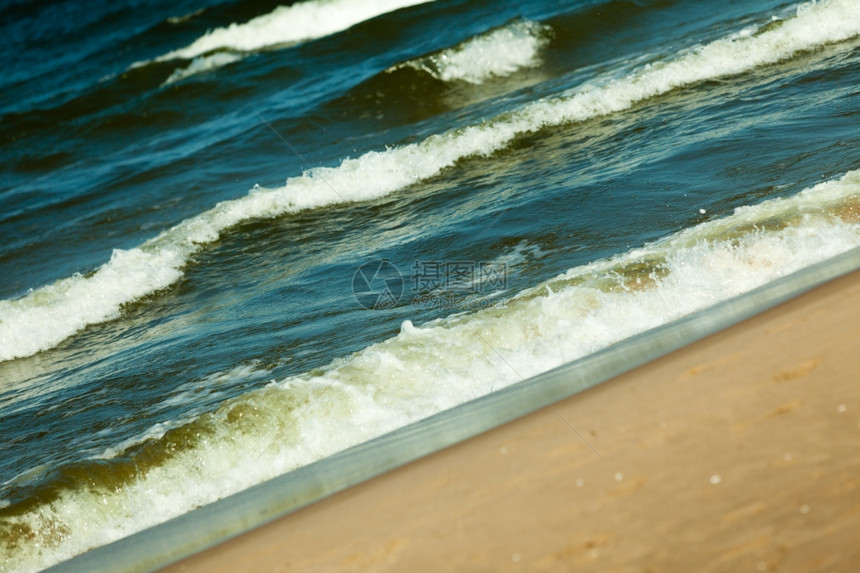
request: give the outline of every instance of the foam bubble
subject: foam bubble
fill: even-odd
[[[425,72],[437,79],[448,82],[459,80],[474,84],[479,84],[494,77],[506,76],[524,68],[537,66],[540,62],[539,53],[549,42],[551,27],[527,20],[520,20],[505,26],[471,38],[456,46],[400,65],[395,68],[408,67]]]
[[[221,203],[129,251],[115,251],[111,260],[89,276],[75,275],[29,293],[21,299],[0,301],[0,360],[9,360],[52,348],[86,326],[118,317],[121,305],[169,286],[181,277],[184,264],[204,244],[216,240],[220,232],[247,219],[270,217],[328,205],[376,199],[431,177],[466,157],[488,156],[509,144],[517,135],[626,110],[638,102],[702,80],[736,74],[789,58],[795,53],[860,35],[860,13],[855,0],[830,0],[799,6],[796,17],[758,35],[720,39],[669,61],[650,64],[623,77],[611,79],[565,97],[534,102],[501,117],[442,134],[432,135],[423,141],[379,152],[373,150],[356,159],[347,158],[336,168],[314,168],[274,189],[255,188],[246,197]]]

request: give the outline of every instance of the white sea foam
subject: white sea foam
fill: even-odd
[[[212,209],[187,220],[130,251],[115,251],[111,259],[90,276],[73,276],[33,291],[21,299],[0,301],[0,361],[26,356],[53,347],[88,325],[119,317],[121,305],[165,288],[178,280],[189,257],[204,245],[217,239],[220,232],[247,219],[269,217],[329,205],[379,198],[433,176],[465,157],[487,156],[505,147],[519,134],[537,131],[544,127],[585,120],[630,108],[636,103],[703,80],[742,73],[753,68],[782,61],[799,52],[860,35],[860,7],[855,0],[828,0],[798,7],[797,16],[759,35],[721,39],[669,61],[645,66],[624,77],[594,83],[592,87],[565,97],[534,102],[510,114],[479,124],[429,137],[424,141],[344,160],[337,168],[314,168],[274,189],[255,188],[246,197],[221,203]]]
[[[518,294],[501,307],[442,319],[417,327],[407,320],[398,335],[335,362],[321,370],[285,379],[225,402],[216,412],[198,417],[194,431],[203,437],[192,447],[178,452],[127,485],[103,491],[86,488],[66,492],[54,501],[3,522],[31,527],[35,533],[25,552],[15,551],[12,564],[23,569],[41,567],[131,533],[455,405],[594,352],[613,343],[761,285],[860,245],[860,171],[851,171],[838,180],[821,183],[794,196],[739,208],[728,217],[703,223],[638,249],[580,267]],[[162,437],[167,427],[157,426],[124,446]],[[253,376],[265,373],[245,364],[221,376]],[[59,544],[52,534],[65,531]]]
[[[250,52],[278,46],[293,44],[327,36],[347,29],[359,23],[399,9],[424,3],[432,0],[309,0],[286,6],[281,6],[271,12],[241,24],[234,23],[228,26],[211,30],[186,47],[172,51],[157,58],[156,62],[177,59],[189,59],[218,50],[228,50],[236,52]]]
[[[410,67],[429,74],[437,79],[448,82],[458,80],[474,84],[479,84],[493,77],[507,76],[523,68],[534,67],[540,64],[539,51],[549,43],[551,27],[527,20],[519,20],[505,26],[471,38],[452,48],[410,61],[392,68]]]
[[[243,59],[241,55],[234,53],[222,52],[218,52],[210,55],[195,57],[187,67],[183,68],[176,68],[172,74],[166,79],[163,85],[167,85],[199,73],[214,70]]]

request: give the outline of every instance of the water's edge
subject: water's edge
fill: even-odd
[[[62,562],[46,570],[56,572],[136,572],[153,571],[209,548],[359,483],[492,429],[592,387],[776,306],[816,287],[860,268],[860,247],[814,265],[749,292],[625,340],[593,354],[366,442],[155,526]]]

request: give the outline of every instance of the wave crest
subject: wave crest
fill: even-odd
[[[491,78],[507,76],[524,68],[535,67],[540,64],[539,52],[550,42],[551,27],[528,20],[519,20],[507,25],[469,39],[452,48],[447,49],[398,65],[389,71],[405,67],[425,72],[437,79],[445,82],[464,81],[473,84],[479,84]]]
[[[288,6],[280,6],[270,13],[253,19],[243,24],[234,23],[229,26],[212,30],[185,47],[160,56],[156,61],[165,61],[175,59],[190,59],[217,50],[230,50],[240,52],[249,52],[277,46],[288,45],[323,37],[345,30],[357,24],[383,14],[403,8],[428,2],[433,0],[309,0]]]

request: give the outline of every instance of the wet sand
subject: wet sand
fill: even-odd
[[[642,572],[653,571],[857,571],[860,549],[860,272],[854,272],[743,322],[575,396],[344,491],[171,566],[164,571],[599,571]]]

